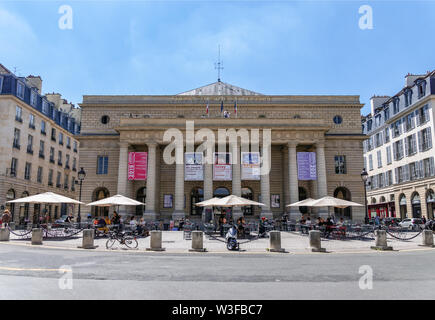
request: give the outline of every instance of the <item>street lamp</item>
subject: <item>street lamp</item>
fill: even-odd
[[[86,172],[84,170],[82,166],[80,170],[78,173],[78,178],[80,182],[79,185],[80,185],[79,194],[79,201],[81,201],[82,183],[86,176]],[[79,203],[78,211],[77,222],[80,223],[81,221],[81,206]]]
[[[364,184],[364,191],[365,209],[365,223],[367,224],[369,223],[368,212],[367,200],[366,189],[367,184],[368,174],[365,168],[364,167],[361,173],[361,178]]]

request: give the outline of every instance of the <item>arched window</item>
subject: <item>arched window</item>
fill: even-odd
[[[419,194],[416,192],[411,196],[412,212],[413,218],[421,218],[421,202]]]
[[[246,199],[251,200],[253,200],[254,199],[253,190],[247,187],[243,187],[241,191],[241,196]],[[253,215],[254,207],[255,206],[244,206],[243,208],[242,206],[243,215]]]
[[[139,188],[136,194],[136,200],[143,203],[146,203],[146,187]],[[136,206],[136,215],[141,216],[142,216],[145,210],[145,205],[138,205],[140,206]]]
[[[305,188],[301,187],[298,188],[299,192],[299,201],[301,201],[307,199],[307,192]],[[301,206],[303,207],[299,207],[299,211],[303,214],[306,214],[308,212],[308,208],[305,206]]]
[[[434,220],[434,214],[435,204],[434,206],[435,200],[435,194],[433,190],[431,189],[430,188],[427,192],[426,197],[427,213],[428,219],[432,220],[433,218]]]
[[[218,187],[220,188],[216,188],[214,192],[214,197],[222,198],[226,196],[230,195],[230,193],[228,189],[224,187]]]
[[[110,194],[107,188],[101,187],[94,190],[92,198],[92,201],[96,201],[101,200],[110,196]],[[92,209],[92,214],[97,217],[100,216],[108,216],[109,214],[109,207],[101,207],[93,206]]]
[[[335,189],[334,193],[334,197],[345,200],[350,201],[351,201],[351,194],[349,190],[347,188],[343,187],[339,187]],[[351,207],[348,207],[344,208],[334,208],[335,217],[338,218],[338,217],[342,217],[351,219],[352,217],[352,209]]]
[[[379,202],[381,203],[385,203],[386,201],[385,197],[383,196],[382,195]]]
[[[399,197],[399,198],[400,216],[402,220],[406,218],[407,217],[407,213],[406,196],[403,194],[402,193]]]
[[[373,197],[371,200],[371,204],[376,204],[376,198]]]
[[[203,189],[198,187],[196,187],[192,189],[190,196],[190,214],[193,215],[202,215],[202,213],[204,208],[202,207],[196,206],[195,204],[204,200],[204,196]]]
[[[28,220],[29,218],[29,203],[23,203],[21,204],[20,205],[20,219],[23,218],[25,219],[23,220]],[[30,194],[26,191],[24,191],[21,196],[21,198],[30,196],[28,195]]]

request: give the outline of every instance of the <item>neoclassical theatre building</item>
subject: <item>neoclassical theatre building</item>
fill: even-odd
[[[311,96],[265,95],[218,81],[211,84],[176,95],[93,96],[83,96],[81,133],[78,138],[80,142],[80,165],[86,172],[86,178],[83,183],[82,201],[89,202],[117,194],[122,194],[146,203],[145,206],[118,208],[121,214],[143,216],[147,219],[169,220],[184,217],[194,220],[208,219],[203,209],[193,204],[200,201],[233,194],[264,203],[264,207],[253,206],[233,210],[233,217],[243,215],[248,219],[263,216],[278,218],[285,212],[295,219],[306,213],[316,216],[335,212],[336,217],[340,216],[357,221],[364,220],[364,206],[344,209],[322,208],[317,209],[303,207],[289,209],[286,205],[309,197],[316,198],[329,195],[364,204],[364,186],[360,176],[363,166],[363,158],[360,107],[359,96]],[[259,129],[261,135],[267,128],[271,130],[271,147],[267,149],[260,145],[259,152],[242,152],[239,145],[226,144],[226,154],[216,147],[212,163],[202,164],[203,154],[186,152],[183,165],[169,164],[164,159],[165,149],[169,142],[163,138],[168,129],[177,129],[185,135],[187,122],[193,121],[195,130],[209,129],[216,133],[220,129],[248,130]],[[259,157],[270,149],[271,169],[269,174],[258,175]],[[101,215],[111,214],[112,208],[86,208],[84,214]],[[232,165],[228,160],[232,157],[236,160]]]

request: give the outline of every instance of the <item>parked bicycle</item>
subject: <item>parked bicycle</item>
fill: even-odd
[[[115,243],[119,242],[120,245],[124,245],[129,248],[134,249],[138,247],[138,242],[135,236],[127,235],[123,232],[116,232],[112,231],[110,232],[109,233],[109,238],[106,242],[106,248],[108,249],[112,248]]]

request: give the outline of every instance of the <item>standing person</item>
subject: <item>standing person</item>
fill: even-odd
[[[10,225],[9,224],[11,219],[11,215],[8,209],[5,209],[3,214],[1,218],[2,224],[1,223],[2,228],[5,228]]]
[[[114,210],[114,214],[111,220],[111,224],[113,225],[115,230],[118,231],[120,230],[121,218],[119,214],[115,211]]]

